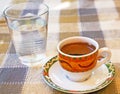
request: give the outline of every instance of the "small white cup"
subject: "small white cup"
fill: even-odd
[[[91,75],[93,71],[105,63],[110,60],[111,56],[111,52],[109,48],[105,47],[101,48],[99,48],[99,44],[94,40],[90,38],[86,37],[74,36],[76,37],[70,37],[65,39],[60,42],[59,43],[57,47],[58,53],[59,64],[61,65],[61,69],[67,78],[73,81],[84,81],[88,79]],[[82,42],[82,43],[84,42],[94,46],[96,48],[93,51],[87,54],[81,55],[73,55],[67,54],[62,51],[61,50],[62,47],[67,44],[73,43],[77,43],[78,42]],[[102,58],[103,57],[105,58]]]

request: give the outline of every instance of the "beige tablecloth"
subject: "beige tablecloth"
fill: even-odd
[[[114,79],[111,84],[110,84],[106,87],[105,88],[95,92],[92,93],[95,94],[120,94],[120,56],[119,58],[120,52],[120,0],[43,0],[35,0],[34,1],[39,3],[42,2],[46,3],[49,7],[49,21],[48,28],[47,49],[47,55],[48,57],[52,57],[56,55],[57,54],[56,47],[59,41],[67,37],[78,35],[76,36],[86,36],[95,39],[100,44],[100,48],[105,46],[110,48],[112,53],[111,61],[114,65],[115,66],[116,74]],[[7,26],[3,17],[1,15],[0,20],[0,94],[65,94],[50,87],[43,81],[41,72],[42,70],[41,66],[39,66],[31,68],[21,64],[17,56],[16,56],[14,47],[11,41],[10,35]],[[6,6],[11,4],[18,3],[26,1],[26,2],[34,0],[11,0]],[[2,0],[3,2],[7,2],[8,1]],[[2,3],[5,4],[7,3]],[[45,63],[47,62],[42,62]]]

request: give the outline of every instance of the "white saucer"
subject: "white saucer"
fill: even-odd
[[[87,80],[83,82],[74,82],[68,79],[61,70],[61,65],[60,67],[59,62],[57,56],[54,57],[47,62],[44,66],[43,73],[43,77],[46,83],[53,88],[60,91],[68,93],[88,93],[96,91],[101,89],[105,87],[112,82],[113,79],[115,75],[115,67],[111,64],[113,63],[107,62],[109,63],[104,64],[93,72],[91,77]]]

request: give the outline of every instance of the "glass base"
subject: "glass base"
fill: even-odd
[[[33,67],[38,66],[42,67],[47,59],[46,55],[42,55],[42,57],[40,56],[41,57],[31,58],[29,56],[29,58],[25,56],[26,57],[19,57],[20,60],[22,64],[23,64],[29,67]]]

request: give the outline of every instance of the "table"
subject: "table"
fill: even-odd
[[[56,55],[57,54],[56,47],[59,41],[65,38],[72,36],[85,36],[90,37],[96,40],[100,44],[100,48],[105,46],[110,48],[112,53],[112,55],[111,62],[114,64],[116,73],[115,77],[111,84],[108,85],[108,86],[101,90],[97,91],[91,94],[120,94],[120,56],[119,58],[120,52],[120,0],[51,0],[20,0],[21,1],[15,0],[13,0],[9,3],[11,4],[23,2],[33,1],[38,3],[42,2],[46,3],[49,7],[50,12],[49,13],[48,37],[47,40],[47,55],[48,57],[52,57]],[[15,53],[14,47],[11,41],[11,38],[4,18],[0,16],[0,94],[53,94],[65,94],[50,87],[43,81],[41,72],[42,70],[41,66],[30,68],[26,66],[21,64],[17,57]]]

